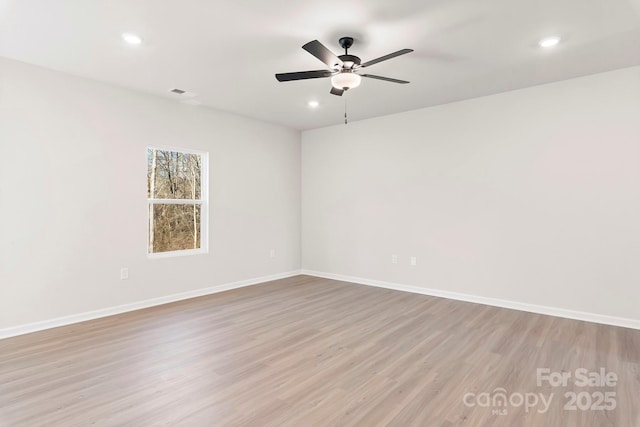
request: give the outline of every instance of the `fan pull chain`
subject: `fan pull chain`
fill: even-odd
[[[347,98],[345,97],[344,99],[345,103],[345,107],[344,120],[345,126],[348,122],[347,115]]]

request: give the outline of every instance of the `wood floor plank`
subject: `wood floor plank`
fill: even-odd
[[[639,331],[304,276],[290,278],[17,337],[0,340],[0,426],[293,426],[599,426],[640,427],[640,335]],[[578,387],[572,380],[560,387],[535,383],[538,368],[574,374],[579,367],[595,373],[602,368],[619,376],[616,386]],[[492,398],[503,389],[507,395],[542,395],[553,399],[545,412],[519,405],[480,405],[477,399],[483,392]],[[582,393],[584,400],[605,392],[615,393],[615,410],[567,409],[565,393]],[[465,396],[471,392],[475,400],[465,405]]]

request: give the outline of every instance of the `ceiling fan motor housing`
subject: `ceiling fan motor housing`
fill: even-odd
[[[352,69],[356,66],[360,66],[361,62],[360,58],[354,55],[344,54],[337,57],[343,62],[343,68],[348,69]]]

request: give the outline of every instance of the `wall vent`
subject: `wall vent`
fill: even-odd
[[[197,96],[197,94],[181,89],[177,88],[173,88],[168,91],[170,94],[175,95],[181,99],[188,98],[193,98]]]

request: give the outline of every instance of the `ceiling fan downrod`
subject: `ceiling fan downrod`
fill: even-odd
[[[348,49],[353,45],[354,39],[351,37],[343,37],[339,39],[339,43],[341,47],[345,49],[345,55],[348,55]]]

